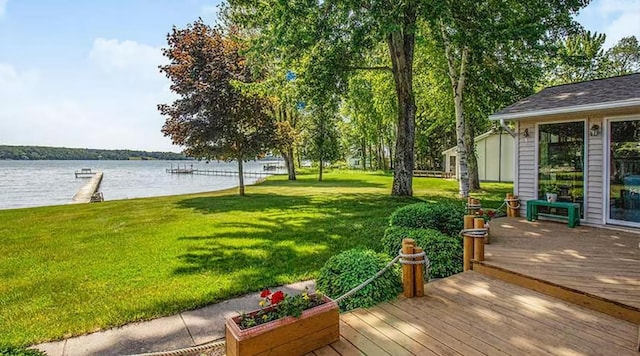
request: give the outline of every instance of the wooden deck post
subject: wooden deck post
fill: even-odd
[[[474,237],[474,259],[478,261],[484,261],[484,236],[477,233]],[[474,218],[474,229],[480,229],[484,228],[484,218]]]
[[[415,295],[414,290],[415,285],[414,276],[414,265],[407,264],[403,264],[403,295],[407,298],[411,298]],[[413,254],[414,250],[415,240],[406,238],[402,242],[402,253],[407,254]],[[406,260],[412,260],[411,258]]]
[[[415,281],[414,285],[415,291],[415,296],[420,297],[424,296],[424,264],[417,264],[413,265],[414,269],[414,275]],[[423,249],[419,247],[414,247],[413,251],[416,254],[422,253]],[[415,260],[420,261],[424,260],[424,257],[416,257]]]
[[[468,234],[463,234],[464,243],[463,256],[463,271],[467,271],[471,269],[471,261],[473,257],[474,251],[474,239],[472,235]],[[472,229],[474,225],[474,221],[475,215],[464,215],[464,229]]]
[[[519,203],[517,200],[518,198],[519,197],[509,193],[506,195],[507,209],[507,216],[510,217],[519,217],[519,209],[515,208],[516,207],[517,207]]]

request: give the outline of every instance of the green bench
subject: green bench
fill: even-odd
[[[572,228],[580,224],[580,204],[567,202],[549,202],[545,200],[529,200],[527,203],[527,220],[530,221],[538,220],[538,207],[542,206],[543,207],[567,209],[568,213],[568,216],[557,215],[553,214],[540,214],[546,216],[559,219],[568,220],[569,227]]]

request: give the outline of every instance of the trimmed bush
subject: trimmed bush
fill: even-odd
[[[32,349],[21,348],[7,347],[0,347],[0,356],[46,356],[46,353],[43,352],[38,350]]]
[[[390,222],[390,226],[396,226],[412,228],[433,229],[437,230],[449,236],[457,237],[463,228],[464,224],[465,206],[463,205],[450,203],[416,203],[399,208],[391,215]]]
[[[402,245],[402,239],[409,238],[416,240],[416,246],[422,247],[430,261],[430,278],[443,278],[461,272],[463,267],[463,252],[462,239],[459,237],[453,237],[447,236],[440,232],[432,229],[418,229],[393,226],[386,229],[382,242],[385,251],[391,256],[395,257]]]
[[[343,252],[330,258],[321,269],[316,282],[316,288],[332,298],[338,298],[374,275],[392,260],[387,255],[376,252],[372,250],[352,249]],[[396,298],[398,294],[402,292],[402,284],[399,264],[396,264],[370,284],[352,296],[340,303],[340,309],[344,311],[362,307],[370,307],[378,303]]]

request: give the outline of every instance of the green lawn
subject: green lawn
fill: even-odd
[[[380,250],[379,240],[387,223],[387,218],[397,207],[418,200],[389,197],[392,176],[386,174],[343,171],[326,173],[324,182],[315,182],[315,175],[302,174],[296,182],[286,181],[286,177],[273,177],[259,185],[247,187],[247,197],[238,197],[235,190],[213,193],[117,201],[83,205],[73,205],[0,211],[0,344],[25,345],[89,332],[138,320],[147,319],[195,308],[266,287],[315,277],[323,263],[332,255],[353,247],[368,247]],[[417,177],[414,181],[415,197],[427,200],[455,199],[457,188],[456,182]],[[506,192],[511,190],[511,184],[485,184],[490,191],[476,194],[486,206],[498,207]]]

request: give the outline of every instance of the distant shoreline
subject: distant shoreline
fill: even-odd
[[[34,146],[18,146],[0,145],[0,160],[193,160],[180,153],[169,152],[117,149],[116,150],[60,147]]]

